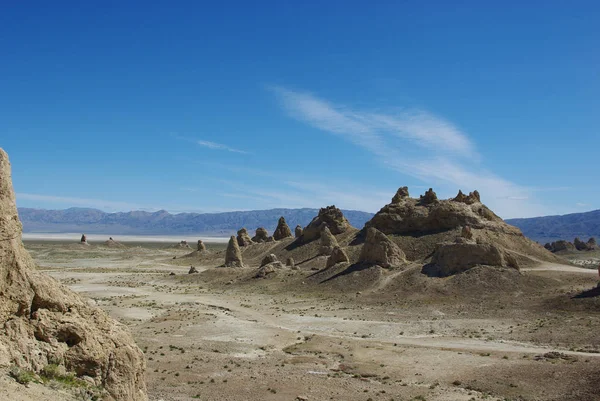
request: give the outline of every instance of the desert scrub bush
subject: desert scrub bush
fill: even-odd
[[[22,369],[16,366],[12,366],[8,374],[20,384],[25,385],[29,384],[31,382],[36,380],[36,376],[34,372],[27,370]]]

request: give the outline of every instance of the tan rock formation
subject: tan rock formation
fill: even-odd
[[[345,263],[349,262],[349,259],[346,253],[343,248],[342,248],[338,246],[334,247],[331,253],[326,262],[326,268],[329,268],[339,263]]]
[[[202,240],[198,240],[197,245],[197,250],[198,252],[202,252],[206,251],[206,246],[203,242]]]
[[[295,262],[293,258],[294,257],[288,257],[286,261],[286,266],[292,268],[296,267],[295,266]]]
[[[261,227],[260,227],[256,229],[255,235],[252,239],[252,241],[258,243],[262,243],[267,242],[269,237],[268,232],[265,228]]]
[[[52,278],[38,272],[32,259],[23,246],[21,240],[22,227],[18,218],[11,178],[8,155],[0,148],[0,328],[0,363],[14,364],[22,368],[38,371],[50,363],[58,363],[79,376],[90,376],[96,385],[103,386],[113,399],[121,401],[147,401],[145,378],[145,361],[142,353],[133,340],[126,327],[115,321],[99,308],[92,307],[82,298]]]
[[[383,233],[372,227],[371,227],[366,230],[366,238],[358,262],[376,265],[386,268],[391,268],[400,266],[406,263],[406,257],[403,251]]]
[[[86,243],[87,245],[87,238],[85,234],[82,234],[80,241],[82,243]]]
[[[404,198],[408,198],[409,194],[408,187],[404,186],[405,187],[400,187],[397,191],[397,192],[392,199],[392,203],[397,203],[401,202]]]
[[[264,266],[271,263],[279,261],[275,254],[270,254],[268,255],[267,255],[262,259],[261,264],[260,266]]]
[[[193,266],[191,266],[188,272],[188,274],[192,274],[199,273],[199,271]]]
[[[245,246],[251,245],[253,242],[248,233],[246,229],[247,228],[241,228],[237,233],[237,239],[238,245],[242,247]]]
[[[292,233],[290,228],[287,224],[284,217],[283,216],[279,219],[277,227],[273,234],[273,238],[278,241],[283,239],[292,237]]]
[[[302,242],[309,242],[319,238],[321,231],[321,225],[326,224],[329,228],[330,232],[336,235],[340,234],[348,230],[351,226],[348,220],[344,216],[341,210],[332,205],[325,208],[321,208],[318,214],[303,231],[302,236]]]
[[[440,245],[434,254],[432,260],[432,264],[438,268],[440,275],[445,276],[459,273],[478,265],[485,265],[489,266],[519,268],[515,258],[500,247],[492,244],[462,243],[446,243]]]
[[[370,221],[366,223],[366,227],[372,227],[376,228],[385,234],[401,234],[436,232],[454,229],[467,225],[472,228],[481,229],[485,228],[514,235],[522,235],[518,229],[505,223],[484,205],[479,202],[469,204],[452,200],[436,200],[435,192],[431,190],[417,200],[409,197],[403,197],[397,198],[395,203],[391,203],[383,207]]]
[[[237,240],[235,236],[231,236],[226,250],[225,261],[225,267],[243,267],[242,254]]]
[[[460,189],[457,195],[453,200],[453,201],[458,202],[469,204],[480,203],[481,201],[479,192],[476,190],[472,192],[469,193],[469,195],[464,195]]]
[[[330,255],[335,247],[339,246],[337,241],[335,237],[331,232],[327,224],[322,224],[320,232],[320,242],[319,255]]]
[[[303,230],[301,226],[299,225],[298,224],[295,228],[295,237],[296,239],[301,237],[303,233]]]

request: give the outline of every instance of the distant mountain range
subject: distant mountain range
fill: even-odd
[[[188,213],[172,214],[163,210],[156,212],[133,211],[129,212],[107,213],[97,209],[81,208],[71,208],[64,210],[48,210],[25,208],[19,208],[18,212],[26,233],[77,233],[127,235],[163,235],[198,234],[216,236],[226,236],[234,234],[242,227],[246,227],[252,235],[257,227],[265,227],[269,232],[273,232],[280,217],[284,216],[292,231],[296,225],[306,226],[318,213],[318,209],[305,208],[299,209],[278,209],[200,214],[196,213]],[[374,214],[360,211],[343,210],[344,215],[354,227],[362,228],[366,221],[370,220]]]
[[[509,219],[506,222],[521,229],[526,236],[543,244],[543,243],[562,239],[572,241],[576,237],[586,241],[590,236],[600,240],[600,210],[596,210],[589,212],[570,214],[559,216],[550,216],[531,218]]]
[[[49,233],[78,233],[128,235],[162,235],[197,234],[219,236],[227,236],[233,234],[241,227],[246,227],[252,234],[257,227],[264,227],[272,233],[280,216],[284,216],[288,224],[292,229],[298,224],[304,227],[317,215],[318,209],[307,208],[297,209],[278,209],[213,213],[189,213],[171,214],[166,211],[151,212],[137,211],[114,213],[107,213],[97,209],[79,208],[71,208],[64,210],[48,210],[25,208],[19,208],[19,215],[24,227],[24,232]],[[590,237],[595,237],[600,240],[600,209],[592,212],[531,218],[509,219],[505,221],[521,229],[526,236],[541,243],[563,239],[572,241],[576,236],[586,240]],[[374,214],[360,211],[343,210],[344,214],[354,227],[361,228]]]

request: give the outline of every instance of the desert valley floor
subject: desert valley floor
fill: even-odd
[[[50,241],[29,241],[24,244],[34,258],[40,270],[56,278],[129,327],[147,359],[148,393],[151,400],[414,400],[600,400],[600,299],[596,286],[597,271],[568,265],[546,263],[519,271],[479,267],[447,278],[427,277],[418,265],[401,271],[376,270],[335,271],[335,267],[326,273],[300,265],[298,270],[283,269],[265,278],[254,278],[256,268],[216,268],[223,257],[224,244],[208,244],[208,250],[215,257],[201,260],[187,256],[191,250],[171,248],[164,244],[130,244],[123,248]],[[263,243],[256,255],[268,253],[275,243]],[[191,265],[196,267],[199,274],[187,274]]]

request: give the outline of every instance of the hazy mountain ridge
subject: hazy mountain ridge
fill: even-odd
[[[508,219],[506,222],[519,228],[528,237],[541,243],[553,241],[561,239],[572,241],[576,236],[585,241],[590,237],[595,237],[600,240],[600,210],[593,210],[595,211],[555,216],[549,216],[530,218]]]
[[[153,212],[138,211],[111,213],[107,213],[97,209],[77,208],[71,208],[63,210],[52,210],[25,208],[17,209],[25,232],[59,233],[72,232],[103,234],[140,235],[183,234],[187,233],[211,235],[230,235],[236,232],[240,227],[246,227],[252,234],[257,227],[264,227],[271,232],[276,228],[279,217],[284,216],[288,224],[292,229],[298,224],[304,227],[318,214],[318,209],[307,208],[297,209],[277,209],[213,213],[188,213],[172,214],[164,210]],[[372,213],[350,210],[343,210],[344,214],[353,226],[360,228],[372,217]]]

